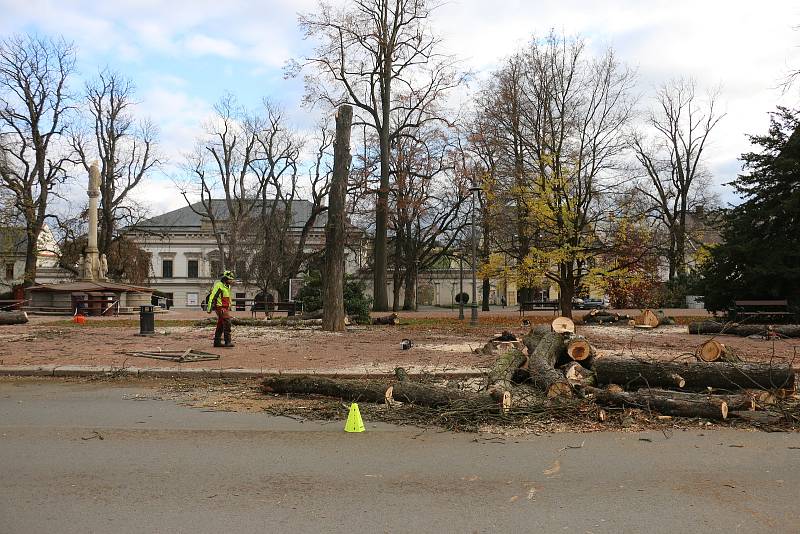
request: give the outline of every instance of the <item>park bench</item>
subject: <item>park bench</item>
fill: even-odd
[[[519,313],[521,317],[524,317],[526,311],[548,310],[552,310],[554,312],[554,316],[558,314],[559,306],[557,302],[539,301],[530,301],[528,302],[521,302],[519,305]]]
[[[794,317],[794,313],[789,310],[789,305],[788,300],[784,299],[778,300],[734,300],[734,306],[730,311],[730,319],[740,322],[744,322],[750,320],[753,322],[761,322],[767,320],[774,320],[777,322],[786,322],[790,320]]]
[[[251,299],[246,299],[250,302],[252,302],[251,311],[251,316],[255,317],[257,312],[264,312],[266,317],[271,318],[275,312],[286,312],[288,317],[292,317],[296,315],[298,308],[298,303],[293,301],[284,302],[274,301],[267,301]]]

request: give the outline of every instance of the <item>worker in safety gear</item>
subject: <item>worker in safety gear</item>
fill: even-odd
[[[226,270],[221,275],[220,280],[216,281],[212,289],[207,305],[207,310],[209,313],[213,311],[217,314],[217,321],[213,346],[231,348],[235,345],[231,342],[231,315],[230,311],[231,301],[231,286],[235,280],[235,276],[230,270]],[[222,343],[221,338],[224,334],[224,344]]]

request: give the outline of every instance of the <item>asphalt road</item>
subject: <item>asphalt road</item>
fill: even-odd
[[[0,382],[0,533],[255,532],[617,532],[800,532],[800,434],[697,430],[676,432],[668,438],[660,433],[567,433],[527,438],[489,439],[484,435],[443,433],[369,424],[367,433],[347,435],[339,424],[304,423],[256,414],[210,413],[164,401],[130,401],[141,390],[98,384]]]

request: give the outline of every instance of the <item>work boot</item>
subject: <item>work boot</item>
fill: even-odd
[[[232,343],[230,335],[226,335],[225,338],[225,344],[222,346],[225,348],[231,348],[235,346],[234,343]]]
[[[213,347],[222,347],[224,346],[220,338],[216,337],[215,336],[213,343]]]

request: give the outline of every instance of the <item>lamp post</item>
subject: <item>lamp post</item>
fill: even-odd
[[[476,289],[476,269],[477,247],[475,227],[475,194],[481,190],[481,188],[475,186],[473,180],[473,185],[469,190],[471,194],[471,199],[472,203],[471,210],[471,229],[472,251],[472,293],[471,312],[470,325],[474,326],[478,324],[477,294]]]
[[[463,293],[464,295],[463,286],[464,271],[463,268],[463,252],[459,257],[459,320],[463,320],[465,318],[464,313],[464,308]]]

